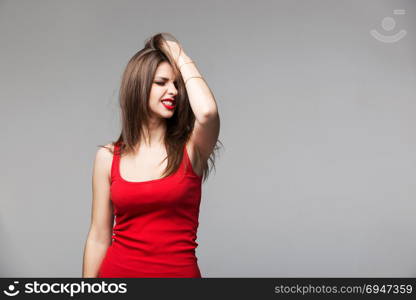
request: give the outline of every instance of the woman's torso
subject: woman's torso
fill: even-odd
[[[202,177],[194,171],[191,158],[188,154],[188,147],[184,146],[183,151],[183,156],[179,169],[168,177],[160,178],[161,174],[166,166],[167,160],[162,164],[158,165],[166,155],[164,151],[140,152],[135,158],[126,156],[120,157],[117,153],[118,148],[116,147],[111,166],[111,179],[110,194],[116,220],[113,230],[113,239],[100,268],[99,277],[201,277],[195,254],[198,223]],[[153,177],[148,174],[157,175]]]

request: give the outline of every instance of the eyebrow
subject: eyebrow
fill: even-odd
[[[158,76],[155,78],[159,78],[163,80],[168,80],[170,79],[162,76]],[[176,81],[176,80],[175,79],[175,81]]]

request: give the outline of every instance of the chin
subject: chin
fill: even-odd
[[[173,117],[174,113],[174,112],[169,113],[169,112],[167,113],[165,112],[159,115],[161,116],[159,117],[163,118],[168,119],[172,117]]]

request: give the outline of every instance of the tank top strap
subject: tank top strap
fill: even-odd
[[[120,155],[119,151],[120,149],[119,143],[118,145],[117,142],[114,146],[113,156],[111,170],[111,184],[117,177],[118,179],[119,173]]]

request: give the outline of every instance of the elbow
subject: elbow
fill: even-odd
[[[202,114],[197,119],[199,123],[203,124],[208,122],[213,119],[218,118],[218,111],[215,109],[211,110],[210,110]]]

